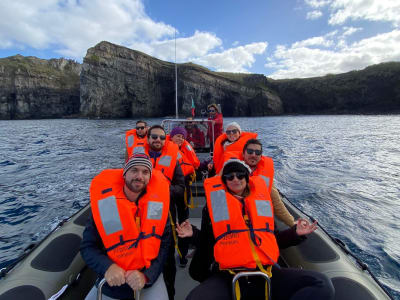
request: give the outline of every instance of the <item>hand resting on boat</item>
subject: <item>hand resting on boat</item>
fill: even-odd
[[[126,283],[125,274],[125,270],[124,270],[116,264],[114,262],[107,270],[104,276],[109,286],[120,286]]]
[[[305,219],[301,218],[296,221],[296,231],[297,235],[301,236],[303,235],[307,235],[313,232],[318,228],[317,225],[317,221],[315,221],[311,224]]]
[[[141,272],[137,270],[133,270],[131,271],[127,271],[126,274],[126,283],[134,290],[139,290],[143,288],[146,282],[146,278],[144,274]]]

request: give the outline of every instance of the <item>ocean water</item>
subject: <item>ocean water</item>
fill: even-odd
[[[396,299],[400,299],[400,176],[400,116],[347,116],[295,116],[252,118],[225,118],[225,124],[235,120],[246,130],[257,132],[264,145],[264,154],[273,157],[275,164],[275,184],[288,198],[307,213],[315,217],[330,234],[343,240],[355,254],[365,262]],[[124,132],[136,123],[132,120],[106,120],[61,119],[47,120],[0,121],[0,268],[15,260],[25,247],[39,241],[60,222],[84,206],[89,200],[88,189],[92,178],[103,169],[122,167],[124,159]],[[149,119],[150,124],[160,123],[161,119]]]

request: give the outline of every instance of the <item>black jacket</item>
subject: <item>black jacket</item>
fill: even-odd
[[[202,212],[201,231],[193,226],[193,232],[192,243],[196,246],[196,250],[189,268],[189,274],[194,280],[202,282],[214,273],[219,271],[219,270],[215,262],[214,253],[215,238],[213,233],[212,226],[207,207],[205,206]],[[283,231],[275,231],[275,234],[279,248],[283,249],[298,244],[304,240],[305,236],[298,236],[296,232],[296,226],[295,226]]]

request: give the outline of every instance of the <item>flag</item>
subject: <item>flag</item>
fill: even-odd
[[[191,114],[194,119],[195,113],[195,107],[193,97],[191,97],[192,102],[191,107]]]

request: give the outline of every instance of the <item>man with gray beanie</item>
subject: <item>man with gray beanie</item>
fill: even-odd
[[[152,164],[149,157],[145,154],[138,153],[133,155],[125,164],[124,169],[108,169],[103,171],[93,179],[90,188],[91,213],[84,231],[80,249],[83,258],[88,266],[98,274],[98,281],[104,277],[106,282],[102,290],[104,299],[119,299],[132,298],[135,290],[142,290],[140,299],[159,299],[168,300],[168,295],[162,273],[163,267],[170,247],[171,231],[168,215],[169,209],[169,182],[161,172],[152,168]],[[97,290],[96,285],[87,295],[86,299],[96,299]]]

